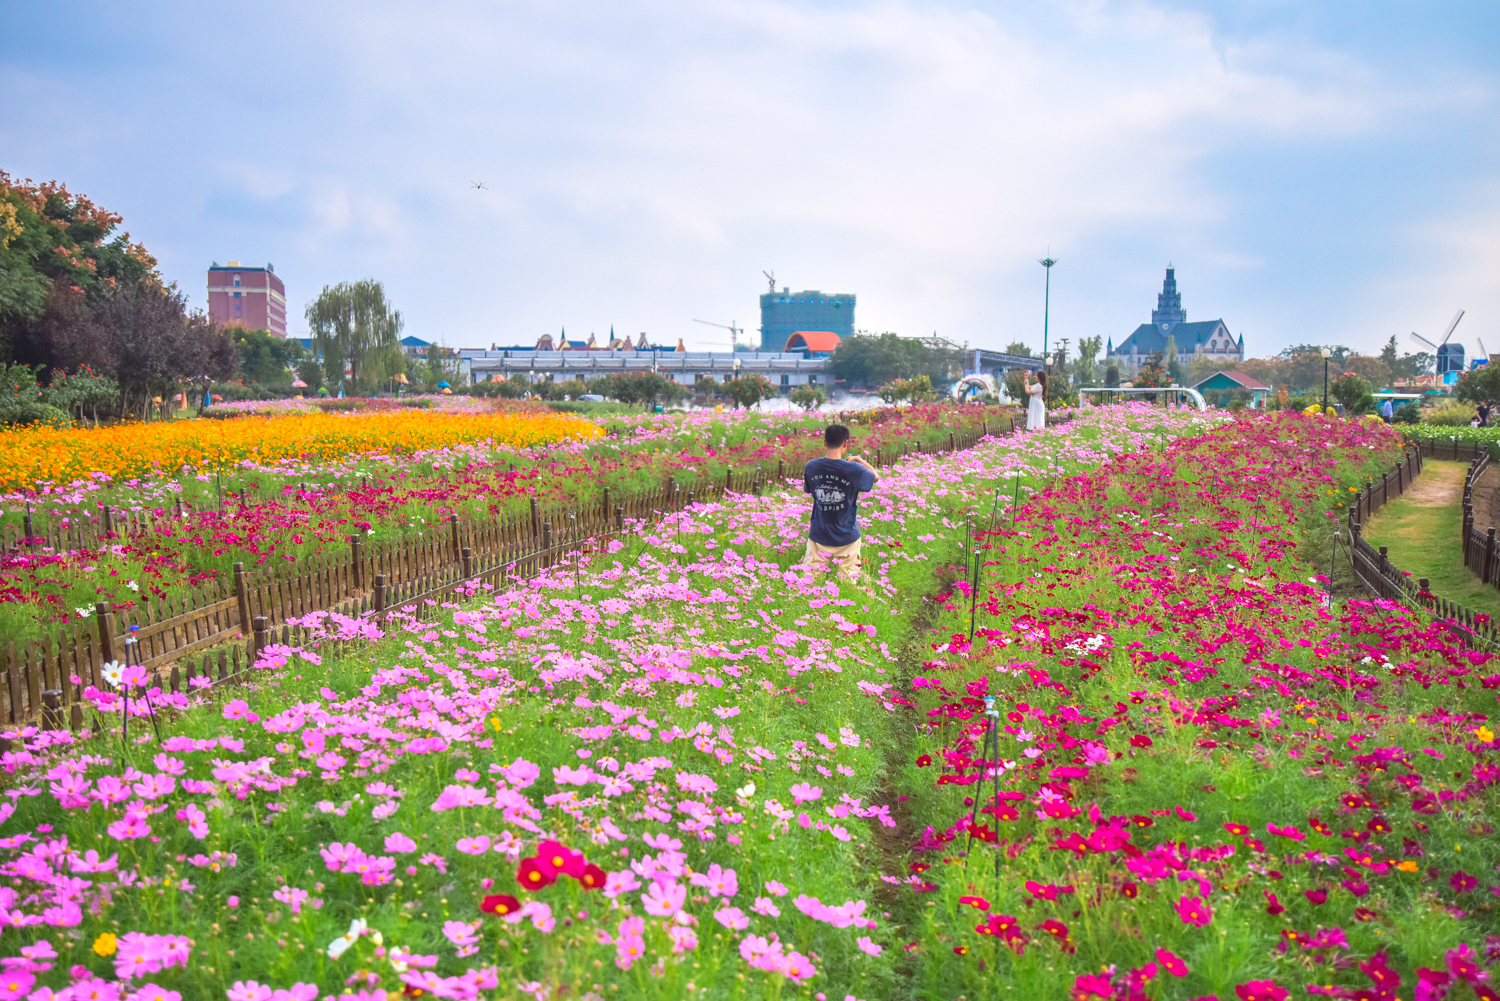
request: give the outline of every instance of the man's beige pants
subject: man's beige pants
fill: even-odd
[[[840,575],[851,580],[860,578],[862,537],[847,545],[841,546],[827,546],[808,540],[802,565],[824,570],[832,570],[829,560],[838,562],[838,571]]]

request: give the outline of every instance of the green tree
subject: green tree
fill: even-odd
[[[751,373],[726,381],[724,385],[726,394],[736,403],[737,407],[742,406],[748,408],[754,407],[761,400],[773,397],[776,393],[776,388],[767,377],[759,373]]]
[[[1071,365],[1075,379],[1080,385],[1092,385],[1095,379],[1097,364],[1097,358],[1103,347],[1103,336],[1081,337],[1078,347],[1078,356]]]
[[[84,316],[98,312],[102,303],[118,290],[142,285],[159,289],[162,284],[154,258],[125,234],[114,234],[123,217],[95,205],[89,198],[69,192],[63,183],[18,181],[0,170],[0,357],[12,356],[51,367],[71,367],[80,361],[57,355],[51,336],[57,330],[35,327],[47,311],[50,297],[58,291],[78,297]]]
[[[851,386],[877,387],[898,379],[907,379],[926,374],[932,384],[944,384],[953,380],[962,371],[962,351],[932,348],[922,341],[903,337],[891,332],[874,335],[861,332],[843,340],[830,357],[829,367],[835,378]]]
[[[265,386],[287,386],[293,379],[292,367],[302,360],[304,353],[301,343],[295,339],[275,337],[268,330],[231,327],[226,329],[234,343],[237,354],[240,374],[244,379]]]
[[[649,406],[663,399],[672,402],[682,399],[687,393],[686,387],[681,386],[663,374],[656,372],[638,372],[607,376],[594,381],[591,385],[594,392],[630,405],[638,403]]]
[[[316,393],[323,388],[324,380],[322,366],[311,358],[299,363],[297,367],[297,375],[306,385],[309,393]]]
[[[1493,405],[1500,402],[1500,364],[1490,363],[1463,373],[1458,380],[1454,388],[1457,399],[1464,402],[1476,404],[1487,403]]]
[[[1118,365],[1114,364],[1109,364],[1105,370],[1104,383],[1105,386],[1118,386],[1120,382],[1120,371]]]
[[[789,393],[789,399],[795,405],[807,411],[812,411],[827,401],[827,396],[822,388],[814,385],[803,385],[793,388]]]
[[[330,384],[343,383],[346,367],[355,391],[371,388],[387,378],[404,373],[406,363],[399,344],[403,321],[400,313],[390,306],[380,282],[371,279],[325,287],[319,297],[307,306],[305,313],[313,338],[315,349],[321,353]]]
[[[1383,362],[1393,371],[1399,363],[1398,350],[1398,344],[1396,336],[1392,335],[1381,350],[1378,357]]]
[[[1004,353],[1025,357],[1034,357],[1032,349],[1024,343],[1019,341],[1015,341],[1008,344],[1004,349]]]
[[[1338,378],[1332,381],[1329,388],[1330,396],[1345,407],[1346,411],[1352,414],[1363,413],[1366,399],[1373,401],[1369,383],[1362,377],[1353,373],[1345,373]]]

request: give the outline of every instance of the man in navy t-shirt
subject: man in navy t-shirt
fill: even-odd
[[[804,491],[813,497],[811,521],[804,564],[826,568],[829,560],[838,561],[840,574],[856,579],[860,573],[861,537],[857,519],[857,501],[859,493],[871,490],[879,477],[878,472],[863,458],[844,459],[851,438],[848,428],[841,425],[831,425],[825,429],[825,457],[808,461],[804,471]]]

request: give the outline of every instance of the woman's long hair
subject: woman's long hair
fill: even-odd
[[[1036,370],[1037,379],[1042,388],[1042,396],[1045,401],[1048,396],[1048,378],[1044,370]]]

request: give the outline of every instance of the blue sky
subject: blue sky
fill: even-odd
[[[467,4],[7,4],[0,51],[0,167],[15,176],[61,180],[119,213],[199,307],[209,261],[273,262],[287,285],[293,331],[306,329],[300,312],[325,284],[365,277],[382,279],[413,334],[459,347],[532,342],[542,333],[648,332],[654,340],[705,346],[718,335],[693,317],[757,327],[763,268],[781,285],[859,294],[857,326],[997,347],[1018,339],[1040,346],[1043,253],[1053,253],[1052,335],[1123,337],[1149,317],[1166,263],[1174,262],[1189,319],[1223,318],[1257,356],[1300,342],[1338,342],[1372,352],[1391,335],[1433,334],[1463,307],[1459,339],[1500,352],[1500,7],[1492,3],[877,3],[746,0],[567,4],[521,1]]]

